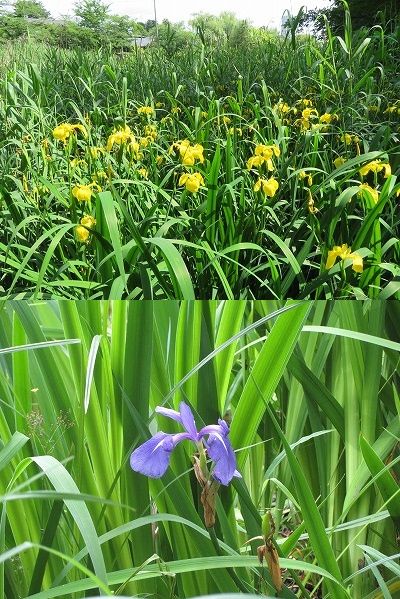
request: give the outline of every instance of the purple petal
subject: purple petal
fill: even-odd
[[[130,458],[130,465],[133,470],[153,478],[160,478],[166,471],[168,467],[172,450],[176,447],[178,443],[186,439],[192,440],[189,433],[168,434],[160,431],[142,445],[135,449]]]
[[[183,400],[180,404],[180,409],[181,421],[184,427],[189,434],[191,439],[196,443],[198,440],[198,433],[195,422],[193,414],[190,408]]]
[[[155,407],[155,412],[159,413],[169,418],[173,419],[177,421],[181,424],[183,425],[182,420],[181,414],[178,412],[174,410],[160,406]]]
[[[224,485],[228,485],[234,476],[240,476],[236,469],[236,458],[233,449],[227,436],[216,433],[211,433],[206,444],[209,457],[216,463],[212,475],[217,481]]]
[[[168,434],[160,431],[147,441],[134,450],[130,457],[130,465],[133,470],[141,473],[153,478],[158,478],[162,476],[168,468],[171,452],[175,446],[173,435]]]
[[[209,435],[215,433],[221,435],[222,437],[226,437],[228,435],[229,431],[229,427],[227,423],[223,420],[222,419],[218,419],[218,425],[208,425],[202,428],[199,432],[199,438],[201,438],[205,435]]]

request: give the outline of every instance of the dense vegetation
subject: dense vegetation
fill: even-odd
[[[363,27],[372,27],[378,25],[382,25],[389,26],[397,21],[400,10],[400,0],[374,0],[373,2],[362,0],[347,0],[347,3],[342,0],[331,0],[330,4],[325,8],[317,10],[311,10],[304,14],[302,19],[304,23],[313,24],[316,30],[322,32],[324,28],[323,23],[323,18],[326,17],[335,33],[342,33],[344,29],[343,20],[345,10],[347,6],[350,12],[352,24],[355,29],[359,29]]]
[[[195,22],[197,33],[180,35],[166,23],[157,44],[120,56],[103,47],[95,51],[61,50],[34,42],[0,47],[0,115],[3,125],[0,132],[1,272],[1,293],[16,297],[123,298],[298,298],[397,297],[399,292],[399,220],[400,28],[352,31],[350,16],[346,12],[344,36],[334,36],[328,26],[326,41],[296,34],[294,22],[286,36],[250,28],[245,23],[226,20],[221,28],[209,27],[200,16]]]
[[[305,302],[283,306],[273,302],[6,302],[0,312],[0,440],[0,476],[1,516],[0,539],[0,594],[7,599],[65,597],[79,599],[100,589],[106,594],[179,598],[216,593],[244,592],[289,599],[319,597],[373,599],[398,596],[400,575],[398,563],[399,503],[399,385],[400,315],[398,302]],[[215,526],[206,528],[192,460],[193,444],[185,440],[174,450],[169,468],[161,479],[150,479],[129,469],[129,454],[159,429],[174,434],[182,427],[154,411],[158,405],[177,409],[182,399],[191,406],[199,429],[223,416],[231,425],[229,434],[241,476],[218,488]],[[278,570],[267,558],[261,568],[256,549],[264,544],[280,558]],[[261,521],[268,512],[273,516],[274,530]]]

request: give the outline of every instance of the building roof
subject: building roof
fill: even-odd
[[[134,38],[133,39],[133,43],[138,47],[146,47],[150,45],[152,43],[153,39],[152,37],[136,37]]]

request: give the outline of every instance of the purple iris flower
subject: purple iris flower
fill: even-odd
[[[203,443],[209,456],[214,463],[212,475],[218,482],[227,486],[234,476],[241,477],[240,473],[236,469],[236,461],[235,454],[228,438],[229,428],[224,420],[219,419],[217,425],[208,425],[197,431],[193,414],[190,408],[185,402],[181,402],[179,412],[174,410],[162,407],[156,407],[156,412],[175,420],[181,424],[186,432],[170,434],[159,431],[151,438],[132,452],[130,459],[130,464],[132,469],[153,478],[159,478],[165,473],[168,467],[172,450],[181,442],[187,439],[196,444]]]

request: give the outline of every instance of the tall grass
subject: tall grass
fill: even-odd
[[[4,124],[0,136],[2,231],[0,239],[2,273],[0,281],[2,295],[18,298],[136,299],[251,298],[398,298],[399,227],[398,206],[399,133],[398,28],[386,33],[380,26],[354,33],[347,17],[345,37],[334,36],[327,27],[327,40],[323,43],[308,36],[281,37],[260,33],[235,46],[227,42],[205,47],[194,38],[192,46],[178,50],[156,47],[119,56],[102,49],[94,52],[66,51],[30,43],[0,48],[0,114]],[[345,243],[364,259],[364,274],[354,273],[348,260],[326,269],[328,251]],[[204,147],[204,162],[185,167],[170,145],[185,138]],[[268,173],[264,167],[247,170],[246,163],[260,144],[276,144],[280,151]],[[106,149],[108,136],[127,124],[143,147],[131,153],[123,144]],[[65,144],[53,138],[53,128],[64,122],[81,125],[88,134],[72,133]],[[184,171],[200,173],[204,182],[197,193],[189,192],[179,180]],[[253,188],[258,179],[272,176],[280,186],[272,198]],[[392,169],[361,177],[360,168],[377,159]],[[75,186],[93,184],[91,201],[78,201],[73,194]],[[90,229],[76,230],[85,214],[97,220]],[[307,102],[312,102],[314,111],[304,128],[301,121]],[[137,113],[142,104],[155,110],[149,117]],[[320,119],[325,114],[336,115],[330,124]],[[282,101],[292,108],[288,113],[281,111]],[[337,157],[347,161],[335,167]]]
[[[5,302],[0,312],[0,478],[1,492],[0,543],[0,594],[7,599],[65,597],[78,598],[96,594],[130,596],[191,597],[233,592],[282,597],[395,597],[399,589],[398,547],[396,541],[399,523],[398,452],[399,432],[398,372],[400,341],[399,308],[396,302],[310,302],[282,304],[271,302],[74,302]],[[214,422],[223,415],[232,422],[230,435],[242,477],[219,493],[215,531],[204,528],[199,492],[193,475],[189,444],[176,448],[166,475],[158,481],[132,472],[128,462],[130,452],[156,430],[177,431],[153,411],[158,404],[176,408],[182,399],[191,404],[198,424]],[[275,523],[274,539],[285,584],[277,594],[267,565],[260,567],[256,548],[261,545],[261,518],[270,509]]]

